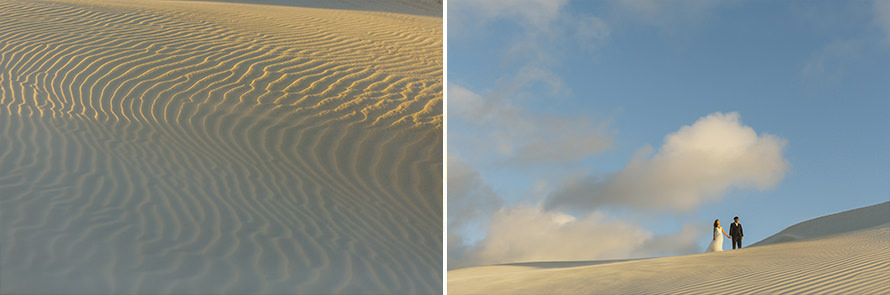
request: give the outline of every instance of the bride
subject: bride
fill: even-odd
[[[730,238],[723,229],[720,225],[719,219],[714,220],[713,237],[712,241],[705,252],[714,252],[723,251],[723,246],[722,248],[723,240],[723,236]]]

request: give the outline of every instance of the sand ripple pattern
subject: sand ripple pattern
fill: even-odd
[[[76,294],[305,294],[332,293],[440,293],[442,284],[442,31],[440,18],[376,12],[203,2],[136,1],[0,1],[0,293]]]
[[[885,226],[811,240],[792,242],[721,252],[618,262],[588,266],[557,268],[537,268],[533,266],[495,266],[449,271],[449,294],[508,294],[516,292],[559,294],[890,294],[890,227]]]

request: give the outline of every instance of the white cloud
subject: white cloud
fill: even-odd
[[[484,96],[449,82],[449,103],[453,110],[451,114],[479,127],[478,132],[488,133],[481,136],[474,132],[476,136],[491,141],[481,146],[490,146],[504,163],[513,164],[527,164],[558,163],[580,159],[605,151],[612,145],[612,136],[608,130],[607,121],[597,122],[588,117],[580,116],[552,115],[528,112],[523,108],[514,104],[508,99],[496,95]],[[476,154],[484,152],[477,149]]]
[[[874,6],[875,20],[878,24],[883,30],[885,34],[885,42],[890,42],[890,1],[882,0],[874,0]]]
[[[509,1],[491,0],[455,0],[448,4],[467,10],[466,12],[473,12],[473,17],[481,18],[482,21],[489,22],[498,19],[512,19],[522,24],[532,27],[544,27],[557,20],[562,12],[562,8],[570,1],[566,0],[513,0]]]
[[[461,258],[466,256],[466,252],[471,248],[466,244],[474,242],[464,237],[484,234],[490,221],[492,213],[502,207],[502,202],[477,171],[456,155],[449,153],[447,178],[448,192],[448,211],[447,222],[448,228],[447,239],[448,263],[449,267],[457,265]]]
[[[832,86],[844,79],[846,70],[856,68],[857,64],[870,62],[863,58],[865,52],[873,50],[877,47],[881,50],[885,50],[890,43],[890,1],[882,0],[875,0],[871,3],[865,2],[805,2],[793,5],[794,15],[802,24],[808,26],[812,33],[827,41],[817,46],[810,56],[802,66],[800,72],[802,80],[817,93],[821,91],[827,86]]]
[[[463,267],[473,265],[485,265],[509,262],[591,260],[617,258],[626,258],[653,236],[652,233],[637,226],[618,220],[609,220],[603,213],[595,212],[581,218],[554,211],[545,211],[525,204],[511,208],[503,208],[494,213],[486,238],[473,247],[463,250],[461,257],[457,257],[449,264],[449,268]]]
[[[598,124],[584,117],[536,116],[534,120],[534,128],[517,135],[513,142],[519,143],[506,162],[511,163],[526,164],[555,162],[562,163],[582,159],[604,151],[610,147],[612,143],[611,137],[607,134],[605,123]]]
[[[699,249],[698,241],[709,236],[710,229],[708,225],[700,226],[686,225],[680,230],[660,237],[640,225],[612,218],[600,211],[596,211],[579,218],[557,211],[546,211],[538,207],[527,205],[519,205],[511,208],[502,208],[494,213],[485,239],[472,246],[464,247],[449,247],[449,269],[471,266],[521,262],[606,260],[700,253],[704,249]]]
[[[625,21],[630,20],[642,24],[657,28],[660,32],[670,35],[675,35],[680,32],[689,30],[698,26],[707,19],[718,6],[733,2],[722,0],[694,0],[672,1],[648,0],[613,0],[614,6],[614,19]]]
[[[802,77],[806,80],[816,82],[824,82],[828,81],[835,82],[839,80],[843,77],[844,70],[848,63],[868,44],[863,40],[845,40],[831,43],[826,46],[812,55],[810,59],[806,62],[801,71]]]
[[[579,16],[576,21],[574,37],[586,48],[589,50],[597,49],[611,37],[611,29],[601,18],[592,16]]]
[[[510,24],[511,29],[498,31],[499,35],[507,32],[508,36],[496,36],[507,40],[502,57],[541,68],[546,68],[561,63],[561,53],[568,47],[578,47],[596,49],[610,38],[610,28],[607,23],[597,16],[580,14],[568,9],[569,0],[516,0],[508,1],[486,0],[457,0],[449,2],[449,38],[462,38],[467,36],[480,35],[491,37],[491,24],[505,22]]]
[[[501,207],[501,201],[485,182],[479,173],[456,155],[448,154],[448,172],[447,177],[448,193],[448,221],[449,229],[455,232],[459,232],[465,229],[465,227],[474,222],[479,223],[486,223],[487,219],[491,212]]]
[[[785,140],[769,134],[758,135],[752,128],[741,124],[738,113],[715,113],[700,119],[691,126],[685,126],[676,132],[665,137],[663,146],[654,155],[652,148],[643,147],[623,169],[604,178],[590,176],[570,182],[547,199],[547,208],[570,208],[580,210],[592,210],[602,206],[624,206],[654,210],[686,211],[691,210],[706,202],[719,200],[728,189],[754,188],[764,190],[776,186],[784,177],[789,166],[788,161],[783,156],[783,150],[786,144]]]
[[[611,136],[606,129],[606,122],[597,122],[585,114],[552,116],[527,107],[523,102],[537,101],[571,93],[561,76],[552,70],[561,64],[565,52],[570,46],[592,50],[601,47],[610,37],[609,26],[597,16],[580,14],[568,9],[568,0],[524,0],[506,1],[484,0],[457,0],[449,3],[450,15],[456,16],[449,23],[450,37],[463,38],[464,34],[483,35],[498,26],[506,24],[509,29],[499,28],[497,39],[505,41],[493,57],[501,61],[506,72],[481,94],[449,82],[449,110],[452,117],[476,126],[475,138],[484,138],[486,142],[477,145],[476,154],[494,153],[495,162],[510,164],[525,164],[558,163],[580,159],[603,151],[611,146]],[[452,22],[462,28],[452,37]],[[463,141],[460,146],[466,147],[468,143]]]

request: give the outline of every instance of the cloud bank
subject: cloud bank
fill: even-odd
[[[589,176],[570,182],[546,200],[546,209],[572,209],[593,210],[602,206],[625,206],[652,210],[689,211],[706,202],[719,200],[727,190],[735,188],[741,189],[752,188],[763,190],[776,186],[784,177],[789,167],[788,161],[782,156],[786,141],[770,134],[757,134],[752,128],[741,124],[738,113],[715,113],[700,119],[690,126],[684,126],[675,133],[667,135],[661,148],[654,155],[651,147],[643,147],[622,170],[605,177]]]
[[[458,231],[462,230],[469,225],[473,223],[487,222],[487,219],[491,212],[501,207],[501,201],[497,196],[487,185],[481,175],[456,155],[448,154],[448,204],[449,218],[448,220],[449,230]]]
[[[592,213],[583,218],[578,219],[570,215],[553,211],[546,211],[525,204],[511,208],[502,208],[494,213],[485,239],[463,253],[463,257],[455,257],[455,261],[449,264],[449,268],[460,267],[471,265],[485,265],[510,262],[574,260],[588,260],[626,257],[647,240],[652,237],[652,233],[632,224],[617,220],[607,220],[605,215],[599,212]]]
[[[530,205],[521,205],[509,208],[501,208],[493,214],[486,238],[472,247],[449,253],[449,269],[475,265],[488,265],[501,263],[543,261],[575,261],[631,258],[682,253],[686,254],[701,252],[696,243],[701,237],[701,233],[708,233],[708,228],[696,227],[687,225],[679,232],[664,236],[657,236],[643,227],[634,223],[612,218],[600,211],[596,211],[579,218],[557,211],[546,211]]]

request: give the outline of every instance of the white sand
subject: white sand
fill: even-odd
[[[692,255],[623,261],[531,263],[476,267],[448,271],[448,294],[890,294],[890,202],[880,204],[815,219],[797,224],[754,246],[738,250]]]
[[[186,1],[0,1],[0,294],[162,294],[439,293],[442,286],[442,18],[386,12],[400,1],[376,1],[353,11],[356,1],[326,2],[327,9],[279,5]]]

